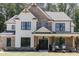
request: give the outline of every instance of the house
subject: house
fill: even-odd
[[[34,48],[34,50],[37,46],[38,45],[39,45],[39,49],[41,50],[44,49],[42,50],[47,50],[49,49],[49,45],[58,44],[60,43],[60,45],[65,44],[66,46],[66,48],[71,49],[79,48],[79,41],[78,43],[79,39],[79,34],[75,32],[74,31],[75,24],[74,24],[72,19],[69,17],[63,12],[57,12],[43,11],[38,5],[34,4],[31,5],[27,8],[26,8],[18,15],[13,16],[12,18],[5,22],[6,26],[6,30],[4,32],[0,33],[0,48],[6,48],[4,49],[11,48]]]

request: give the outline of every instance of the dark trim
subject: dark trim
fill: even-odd
[[[15,31],[7,30],[3,31],[6,33],[11,33],[15,34]]]
[[[55,32],[65,32],[65,28],[66,30],[65,25],[67,25],[63,22],[64,23],[55,23]],[[56,28],[57,30],[56,25],[59,24],[64,24],[64,31],[57,31]]]
[[[64,32],[32,32],[32,34],[74,34],[76,33]]]
[[[53,34],[50,32],[32,32],[32,34]]]
[[[73,20],[54,20],[54,22],[64,22],[62,21],[67,22],[73,22]]]
[[[70,22],[70,34],[71,32],[71,20]]]

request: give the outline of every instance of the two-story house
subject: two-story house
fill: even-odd
[[[36,48],[38,44],[39,46],[40,51],[41,49],[45,50],[43,49],[48,50],[49,48],[50,43],[51,45],[58,44],[60,45],[65,44],[66,46],[66,48],[75,48],[75,47],[79,48],[79,42],[78,44],[79,38],[78,40],[79,34],[74,32],[74,26],[75,26],[72,19],[69,17],[63,12],[57,12],[43,11],[38,5],[34,4],[31,5],[27,8],[26,8],[18,15],[13,16],[12,18],[5,22],[6,26],[6,30],[4,32],[0,33],[0,48],[5,48],[5,49],[13,47],[12,48]]]

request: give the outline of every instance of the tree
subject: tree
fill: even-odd
[[[9,4],[11,3],[7,4],[9,3],[3,4],[1,2],[0,7],[0,32],[1,32],[5,29],[5,25],[4,22],[8,20],[15,15],[20,13],[23,9],[24,7],[28,5],[29,4],[17,4],[13,3]]]
[[[76,26],[75,28],[75,32],[79,32],[79,8],[75,10],[75,18],[74,22]]]

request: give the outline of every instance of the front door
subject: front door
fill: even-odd
[[[48,48],[48,40],[42,39],[40,39],[39,42],[39,49],[42,50],[47,50]]]

